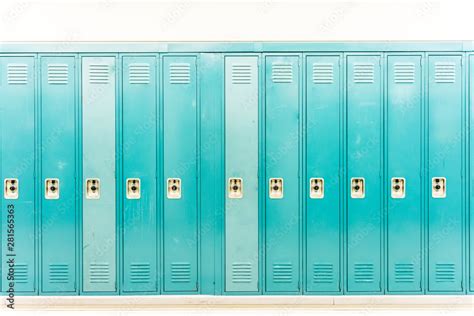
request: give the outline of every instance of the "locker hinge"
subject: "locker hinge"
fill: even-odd
[[[196,291],[199,291],[199,284],[200,283],[196,282]]]

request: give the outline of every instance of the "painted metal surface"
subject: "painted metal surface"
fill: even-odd
[[[95,56],[93,57],[82,57],[82,147],[83,161],[82,174],[83,194],[82,205],[83,209],[82,224],[83,288],[83,292],[113,292],[117,291],[116,274],[116,167],[115,155],[116,89],[116,58],[107,56]],[[99,198],[88,198],[87,179],[99,179]]]
[[[226,56],[225,61],[225,98],[226,172],[225,178],[227,183],[225,224],[226,282],[226,291],[258,291],[258,284],[259,240],[258,236],[259,216],[258,180],[259,146],[259,93],[258,56]],[[232,179],[240,179],[241,183],[237,192],[233,195],[233,186]]]
[[[77,289],[77,219],[77,191],[76,176],[77,172],[76,159],[76,80],[76,56],[45,56],[40,58],[41,76],[40,81],[41,97],[40,101],[41,115],[41,191],[41,276],[41,291],[47,293],[75,293]],[[53,183],[49,183],[46,179],[58,179]]]
[[[441,55],[439,56],[429,56],[429,69],[428,104],[429,108],[428,127],[429,146],[428,157],[429,181],[425,182],[430,193],[428,209],[428,292],[463,292],[463,202],[462,169],[463,157],[462,142],[464,138],[462,131],[463,109],[461,55]],[[446,177],[446,198],[435,198],[432,194],[432,177]]]
[[[157,113],[158,106],[157,99],[158,82],[157,77],[157,56],[123,56],[122,61],[122,122],[122,126],[123,194],[123,254],[123,281],[122,292],[155,292],[159,291],[158,266],[158,216],[157,189],[157,124],[158,120]],[[139,190],[139,198],[134,198],[132,190],[134,185],[128,185],[132,178],[140,181]]]

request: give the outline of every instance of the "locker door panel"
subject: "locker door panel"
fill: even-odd
[[[429,56],[429,62],[429,159],[429,178],[427,184],[430,196],[429,201],[428,224],[428,281],[429,291],[437,292],[441,291],[445,292],[462,291],[462,255],[462,180],[461,176],[462,168],[462,85],[461,56]],[[432,177],[446,177],[446,198],[433,198],[432,193]]]
[[[41,57],[41,163],[41,188],[40,192],[42,205],[41,214],[41,235],[42,253],[41,258],[42,292],[54,293],[76,292],[76,233],[77,229],[76,216],[76,140],[75,126],[76,100],[75,88],[76,84],[75,69],[75,57],[71,56],[65,57]]]
[[[171,292],[181,291],[186,292],[197,291],[198,222],[197,189],[198,178],[197,169],[197,90],[196,57],[188,56],[164,56],[164,63],[164,156],[164,260],[164,292]],[[174,179],[179,182],[167,184]]]
[[[265,237],[266,268],[266,292],[296,292],[300,290],[299,279],[300,274],[299,209],[299,72],[298,56],[266,56],[266,67],[266,189],[264,193],[266,197],[265,223],[266,227]],[[270,179],[281,179],[281,183],[275,191],[274,199],[270,197],[270,192],[274,185],[270,185]]]
[[[381,109],[382,111],[380,56],[347,56],[348,85],[347,98],[347,122],[348,126],[347,137],[348,192],[347,229],[347,262],[348,276],[347,285],[348,292],[381,292],[381,286],[381,144]],[[363,185],[352,184],[356,181],[363,181]],[[354,187],[354,198],[351,191]]]
[[[35,238],[36,233],[35,222],[36,215],[35,206],[34,180],[35,172],[35,92],[35,64],[34,57],[6,57],[0,57],[0,70],[1,74],[0,87],[1,153],[1,172],[2,194],[1,200],[2,214],[2,275],[2,288],[5,292],[8,288],[7,277],[10,259],[14,261],[14,290],[18,293],[31,293],[37,291],[36,282],[35,259],[36,255]],[[5,199],[4,187],[6,179],[14,179],[17,186],[12,192],[11,199]],[[14,238],[14,245],[7,244],[9,236]],[[10,257],[13,253],[15,258]]]
[[[469,277],[470,291],[474,291],[474,136],[471,131],[470,142],[470,194],[469,192],[470,200],[470,229],[468,233],[470,238],[469,241],[469,255],[468,259],[470,264],[468,267],[470,273]],[[470,75],[470,100],[469,105],[470,121],[469,130],[474,129],[474,55],[471,55],[469,63]]]
[[[83,288],[84,292],[97,291],[116,291],[116,203],[115,168],[115,86],[115,57],[82,57],[82,112],[83,188]],[[92,185],[88,185],[88,181],[100,181]]]
[[[306,122],[307,139],[306,144],[306,186],[304,190],[307,202],[306,217],[306,290],[313,292],[336,292],[340,290],[340,237],[342,232],[340,228],[340,200],[339,177],[340,145],[340,85],[339,56],[309,56],[306,62],[306,111],[307,115]],[[322,185],[310,183],[313,178],[323,179],[324,183],[321,189],[323,193],[316,195],[320,191],[313,189]]]
[[[226,250],[226,291],[258,291],[258,225],[259,221],[258,212],[258,162],[259,145],[258,118],[259,109],[258,94],[258,57],[225,57],[225,68],[225,119],[226,137],[226,214],[225,218]],[[233,186],[239,189],[233,190]],[[242,181],[235,183],[231,181]]]
[[[422,203],[421,186],[421,115],[422,111],[421,102],[422,93],[421,74],[421,56],[388,56],[388,70],[387,139],[388,154],[387,158],[388,172],[386,180],[388,200],[387,236],[388,266],[388,291],[421,291],[421,234]]]
[[[123,222],[123,292],[152,292],[157,291],[157,253],[158,249],[157,238],[157,199],[156,195],[157,137],[157,103],[156,56],[125,56],[122,61],[123,77],[123,146],[122,150],[123,168]],[[139,181],[139,185],[134,186],[132,181]]]

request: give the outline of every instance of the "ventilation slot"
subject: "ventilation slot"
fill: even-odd
[[[171,266],[171,282],[176,283],[189,283],[191,280],[191,267],[189,263],[172,263]]]
[[[273,264],[273,281],[276,283],[291,283],[292,281],[292,274],[293,272],[291,263],[275,263],[277,264]]]
[[[7,80],[8,84],[14,85],[27,84],[28,82],[28,65],[26,64],[8,64],[7,67]]]
[[[170,83],[173,84],[189,84],[190,82],[190,64],[188,63],[172,63],[170,66]]]
[[[69,277],[69,268],[68,264],[50,264],[49,267],[49,282],[52,283],[68,283]]]
[[[456,272],[455,264],[449,263],[437,263],[436,266],[435,279],[437,283],[450,283],[455,282],[455,270]]]
[[[413,283],[414,281],[414,274],[415,276],[414,269],[414,265],[409,263],[398,263],[397,265],[396,263],[394,267],[395,271],[395,282],[398,283]]]
[[[355,264],[354,267],[354,281],[357,283],[370,283],[374,282],[374,269],[373,264],[367,263],[363,263],[359,264]]]
[[[250,263],[233,263],[232,266],[232,283],[250,283],[252,279],[252,267]]]
[[[109,82],[109,78],[110,68],[108,64],[92,64],[90,65],[89,66],[89,82],[92,84],[108,84]]]
[[[394,82],[397,83],[414,83],[415,81],[415,65],[412,63],[396,63],[394,66]]]
[[[331,283],[334,281],[333,278],[333,265],[331,264],[319,263],[315,263],[313,266],[313,283]]]
[[[26,284],[28,281],[28,265],[26,264],[15,264],[14,267],[14,279],[15,283],[22,284]]]
[[[150,281],[151,272],[149,263],[134,263],[130,264],[130,277],[131,283],[149,283]]]
[[[455,65],[455,63],[445,62],[441,63],[437,62],[439,63],[435,63],[435,82],[438,83],[454,83],[456,78]]]
[[[90,283],[109,283],[110,273],[109,264],[107,263],[91,263],[89,267],[89,273]]]
[[[291,83],[293,80],[293,69],[292,64],[288,63],[273,63],[272,66],[272,81],[275,83]]]
[[[150,65],[145,63],[135,63],[129,65],[129,83],[132,84],[149,84],[150,82]]]
[[[47,68],[47,74],[48,84],[68,84],[68,65],[66,64],[49,64]]]
[[[312,71],[313,71],[312,75],[312,79],[314,84],[332,84],[334,81],[334,69],[333,64],[329,63],[314,63],[313,66]]]
[[[250,84],[252,80],[252,69],[251,65],[245,64],[233,64],[232,66],[232,70],[231,74],[232,84]]]
[[[354,83],[374,83],[374,64],[370,63],[356,63],[353,70],[354,72]]]

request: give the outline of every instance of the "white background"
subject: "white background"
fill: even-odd
[[[113,0],[91,1],[20,1],[0,0],[0,42],[11,41],[349,41],[374,40],[474,40],[474,1],[433,1],[427,0],[381,1],[275,1],[271,0],[255,1],[204,1],[187,0],[171,2],[155,1],[125,1]],[[406,308],[402,310],[374,309],[368,306],[357,309],[291,309],[287,307],[276,307],[272,309],[207,309],[162,310],[146,313],[150,315],[183,315],[220,315],[224,314],[239,315],[244,313],[263,315],[312,315],[317,314],[378,315],[397,315],[401,313],[411,315],[451,315],[455,314],[472,315],[473,311],[458,311],[448,308],[425,310]],[[101,313],[105,315],[136,315],[137,312],[112,311]],[[36,312],[34,315],[57,314],[53,312]],[[87,312],[88,315],[97,315],[97,312]]]

